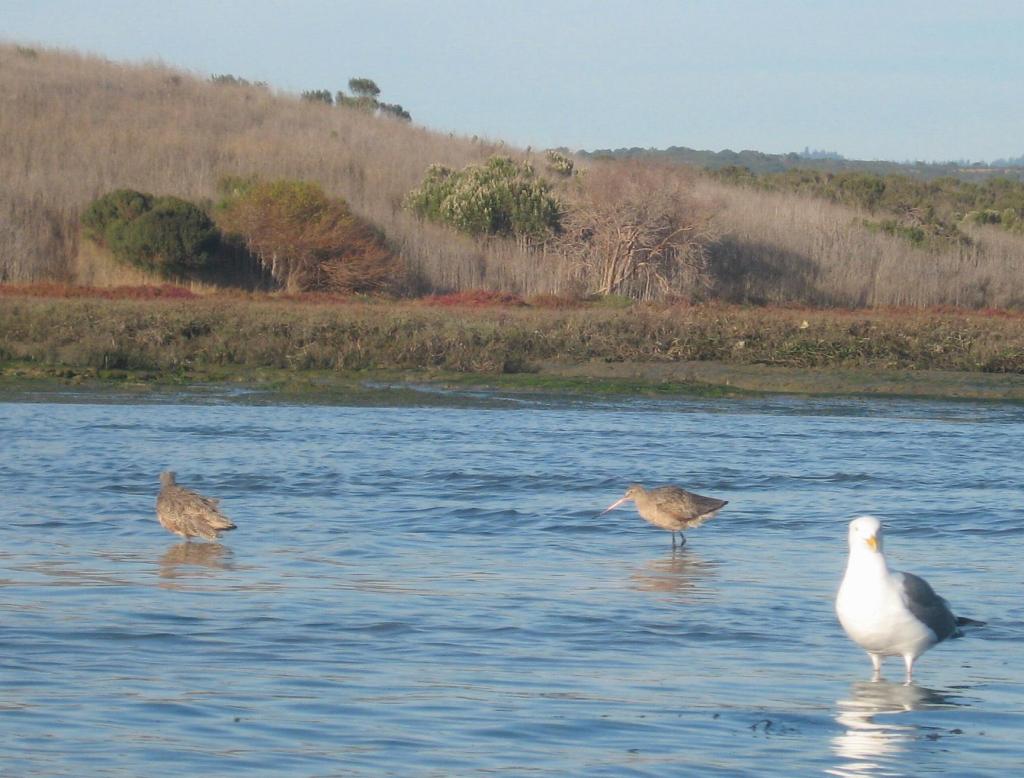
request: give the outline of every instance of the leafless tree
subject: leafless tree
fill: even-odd
[[[709,209],[693,195],[692,175],[681,169],[635,163],[602,163],[587,169],[576,185],[563,221],[564,232],[560,240],[560,249],[572,262],[574,274],[592,287],[589,291],[602,294],[620,294],[646,300],[669,297],[690,297],[706,282],[707,266],[705,247],[709,239]]]

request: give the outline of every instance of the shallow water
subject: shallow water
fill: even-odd
[[[14,775],[647,775],[1003,775],[1024,762],[1024,612],[1021,569],[1024,408],[1014,405],[806,399],[589,401],[429,393],[421,403],[373,407],[254,404],[173,395],[150,399],[63,395],[0,403],[0,773]],[[902,686],[900,663],[889,660],[886,682],[870,683],[870,660],[841,634],[831,604],[845,561],[845,521],[867,511],[885,518],[890,562],[927,577],[958,613],[989,621],[989,627],[931,650],[918,662],[915,686]],[[668,534],[645,525],[629,507],[595,518],[631,482],[678,483],[731,504],[674,552]],[[181,482],[218,497],[240,528],[218,544],[184,544],[157,525],[153,509],[159,470],[176,468]]]

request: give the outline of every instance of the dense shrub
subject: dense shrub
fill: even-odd
[[[179,198],[169,196],[154,199],[152,208],[129,222],[120,222],[124,227],[116,231],[111,248],[114,254],[167,277],[206,267],[219,243],[219,231],[209,217],[195,205]]]
[[[442,223],[473,236],[495,235],[534,240],[545,238],[560,230],[561,207],[546,181],[536,176],[531,165],[526,162],[518,162],[506,156],[492,156],[484,165],[469,165],[459,172],[436,164],[429,168],[421,186],[408,195],[405,205],[423,218]]]
[[[344,200],[329,198],[318,184],[287,180],[268,182],[231,178],[222,182],[221,190],[225,196],[218,209],[218,222],[225,231],[237,235],[279,285],[292,292],[307,291],[378,292],[399,279],[399,267],[379,231],[353,214]]]
[[[546,166],[548,171],[553,174],[565,177],[571,177],[574,173],[575,165],[572,159],[564,153],[555,149],[551,149],[546,152]]]
[[[329,90],[318,89],[320,90],[309,90],[301,92],[301,99],[308,102],[321,102],[329,105],[333,105],[333,99]]]
[[[159,274],[164,277],[174,277],[205,268],[219,245],[220,233],[207,214],[195,205],[179,198],[168,196],[155,198],[149,194],[121,188],[94,201],[83,214],[82,221],[87,236],[108,249],[118,260]]]
[[[119,189],[102,196],[91,203],[83,213],[81,219],[86,236],[99,243],[106,245],[108,227],[119,222],[129,222],[137,218],[152,207],[152,195],[128,189]]]

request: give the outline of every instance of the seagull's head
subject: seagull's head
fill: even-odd
[[[171,471],[163,471],[160,476],[160,481],[163,486],[168,486],[175,485],[176,481],[176,476],[175,472]]]
[[[882,538],[883,534],[881,522],[877,518],[870,516],[862,516],[850,522],[849,527],[849,542],[851,551],[864,548],[874,552],[882,552]]]
[[[633,500],[644,491],[643,487],[638,484],[630,484],[623,497],[616,501],[598,515],[602,515],[618,507],[628,501]]]

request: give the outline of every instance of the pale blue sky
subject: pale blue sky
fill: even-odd
[[[503,0],[363,0],[295,0],[291,2],[211,0],[0,0],[0,40],[71,48],[127,61],[157,60],[202,74],[231,73],[290,91],[345,88],[351,75],[375,78],[386,101],[401,103],[420,125],[539,147],[602,148],[626,146],[755,149],[774,153],[824,147],[857,159],[987,160],[1024,154],[1024,3],[1019,0],[928,1],[906,0],[717,0]]]

